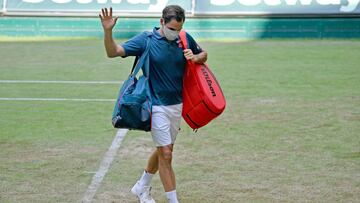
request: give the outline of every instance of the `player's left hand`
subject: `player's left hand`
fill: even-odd
[[[193,60],[195,60],[195,56],[192,51],[191,49],[185,49],[184,51],[184,55],[187,60],[195,61]]]

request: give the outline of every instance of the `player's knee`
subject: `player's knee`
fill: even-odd
[[[171,162],[172,158],[172,151],[170,146],[163,146],[165,147],[160,147],[158,148],[159,152],[160,159],[161,159],[167,162]]]

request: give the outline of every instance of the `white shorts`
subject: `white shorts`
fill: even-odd
[[[160,146],[166,146],[175,143],[176,137],[180,129],[181,116],[182,110],[182,104],[175,104],[177,105],[161,106],[152,106],[151,133],[153,140],[157,147]]]

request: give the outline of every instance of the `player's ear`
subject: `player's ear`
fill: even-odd
[[[165,24],[165,22],[164,18],[160,18],[160,24],[163,25]]]

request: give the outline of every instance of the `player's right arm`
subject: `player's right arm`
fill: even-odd
[[[100,14],[99,15],[104,31],[104,43],[107,55],[107,56],[111,58],[119,56],[125,56],[125,52],[124,48],[120,45],[117,45],[114,40],[112,34],[112,30],[116,23],[118,19],[118,17],[113,18],[112,13],[112,9],[110,6],[110,10],[109,13],[107,8],[101,9],[102,13]]]

